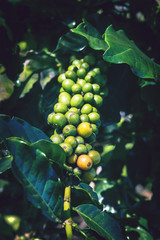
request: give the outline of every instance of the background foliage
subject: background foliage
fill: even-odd
[[[160,117],[160,96],[159,69],[158,65],[150,66],[150,59],[146,60],[148,68],[143,67],[143,74],[136,73],[134,64],[126,65],[122,58],[121,64],[114,64],[117,60],[112,58],[113,52],[104,52],[108,45],[112,45],[114,50],[119,46],[123,46],[124,41],[118,41],[119,35],[114,43],[112,36],[107,40],[107,32],[112,26],[116,34],[120,34],[119,30],[123,29],[128,38],[133,40],[139,49],[156,63],[160,63],[159,27],[160,23],[159,19],[160,5],[159,0],[122,1],[118,0],[78,1],[74,0],[68,1],[59,0],[55,1],[5,0],[0,11],[0,113],[24,119],[23,123],[15,120],[14,127],[15,133],[23,125],[23,131],[28,133],[26,121],[34,127],[39,128],[38,133],[34,128],[36,139],[28,135],[21,143],[17,142],[21,135],[9,132],[9,128],[13,129],[10,119],[5,131],[4,122],[1,122],[1,135],[11,138],[8,142],[14,142],[16,147],[27,151],[30,155],[38,156],[42,165],[49,174],[47,189],[57,181],[57,174],[63,175],[56,164],[57,173],[53,172],[45,162],[44,158],[49,158],[47,151],[45,157],[41,155],[42,145],[38,141],[42,138],[48,141],[52,130],[47,123],[47,117],[57,99],[59,88],[57,81],[57,75],[69,65],[70,60],[76,57],[80,58],[89,53],[109,61],[105,66],[107,78],[108,95],[104,99],[104,103],[101,110],[102,126],[95,147],[101,151],[103,158],[101,164],[102,169],[95,182],[95,189],[100,202],[104,205],[104,209],[120,224],[123,236],[133,239],[160,239],[160,197],[159,193],[160,173],[159,155],[160,143],[159,139],[160,133],[159,121]],[[0,187],[0,221],[1,225],[0,234],[2,239],[15,239],[26,234],[43,239],[65,239],[64,229],[56,222],[51,222],[27,200],[23,189],[9,169],[12,159],[3,143],[1,143],[1,166],[0,171],[8,170],[1,174]],[[74,191],[73,204],[74,208],[73,215],[80,212],[90,228],[89,234],[93,235],[93,228],[88,219],[89,213],[86,214],[86,209],[95,208],[92,204],[96,202],[95,196],[88,194],[89,190],[86,186],[77,186],[86,194],[85,200],[78,206],[79,196],[75,187]],[[79,29],[84,17],[89,25],[87,34],[75,35],[75,29]],[[100,232],[99,227],[95,221],[94,226],[97,230],[94,236],[100,239],[106,238],[108,233]],[[28,173],[27,178],[30,184],[26,186],[29,190],[33,181]],[[60,180],[57,186],[60,192],[64,189],[63,185]],[[80,239],[79,233],[75,231],[75,238]],[[58,204],[63,200],[56,195]],[[19,159],[15,159],[17,166],[20,164]],[[98,202],[96,210],[99,215],[99,207]],[[140,64],[144,62],[140,59],[136,59]],[[38,163],[34,163],[36,168],[40,167]],[[47,198],[44,205],[48,207]],[[16,177],[21,178],[17,171]],[[59,211],[59,217],[63,217]]]

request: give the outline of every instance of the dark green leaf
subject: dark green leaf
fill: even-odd
[[[10,138],[8,141],[9,148],[14,158],[12,164],[12,169],[14,174],[18,180],[23,186],[29,199],[36,207],[41,208],[45,215],[49,218],[54,221],[56,217],[62,218],[63,200],[63,187],[62,183],[58,179],[58,178],[50,164],[45,154],[38,149],[36,149],[30,144],[19,139],[14,138]]]
[[[153,238],[146,230],[139,226],[137,228],[129,227],[131,226],[126,226],[126,230],[127,232],[134,231],[139,233],[140,237],[139,236],[138,240],[145,240],[143,239],[149,240],[153,240]]]
[[[56,49],[55,48],[54,52],[58,50],[62,50],[63,48],[67,48],[73,51],[74,51],[78,52],[83,50],[86,47],[87,43],[86,39],[85,38],[78,35],[72,32],[68,32],[59,39]]]
[[[11,167],[12,158],[10,155],[5,157],[0,158],[0,174],[4,172]]]
[[[121,30],[115,31],[111,25],[106,29],[105,34],[105,40],[109,46],[106,50],[105,54],[104,55],[104,59],[112,63],[125,63],[129,65],[134,73],[138,76],[142,78],[148,78],[153,79],[157,81],[160,80],[160,65],[159,65],[154,62],[137,47],[133,41],[128,39],[123,30]]]
[[[88,226],[89,227],[93,230],[97,232],[98,234],[106,239],[113,240],[120,240],[125,239],[121,234],[120,226],[119,225],[110,215],[105,212],[99,210],[98,208],[91,204],[83,204],[73,209],[84,219],[84,220]]]
[[[33,147],[40,150],[40,151],[44,153],[51,163],[55,162],[57,164],[61,167],[63,167],[64,164],[66,159],[66,155],[63,149],[57,144],[55,144],[49,141],[45,140],[41,140],[39,141],[35,142],[37,143],[32,144]]]
[[[108,182],[106,178],[106,180],[102,179],[103,180],[96,181],[95,188],[95,192],[97,193],[98,197],[98,198],[100,201],[101,203],[103,199],[103,198],[101,194],[103,191],[107,191],[106,190],[111,188],[115,186],[114,185]]]
[[[49,141],[51,141],[40,129],[33,127],[30,124],[23,120],[19,118],[15,117],[11,117],[7,115],[0,115],[0,136],[5,138],[12,137],[18,137],[23,139],[31,143],[35,142],[41,139],[45,139]]]
[[[81,35],[85,37],[89,42],[90,47],[96,50],[104,50],[104,51],[106,50],[108,46],[106,42],[103,39],[101,35],[97,30],[96,28],[95,28],[91,25],[85,20],[83,20],[83,23],[79,24],[76,28],[72,29],[73,32]]]
[[[88,184],[82,183],[78,184],[80,185],[74,186],[72,187],[73,197],[73,199],[76,195],[79,200],[78,204],[80,204],[80,201],[83,200],[83,203],[82,204],[90,202],[94,204],[98,207],[102,207],[101,208],[103,207],[99,205],[101,204],[99,204],[97,195]]]

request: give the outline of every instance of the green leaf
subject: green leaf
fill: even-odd
[[[82,204],[90,202],[97,206],[97,207],[102,208],[102,207],[98,201],[98,199],[97,195],[89,185],[84,183],[80,183],[79,185],[73,186],[72,185],[73,200],[76,196],[78,198],[77,203],[77,205],[79,205],[81,200],[84,202]]]
[[[99,180],[94,183],[96,183],[95,186],[95,192],[97,193],[99,201],[102,202],[103,198],[102,194],[101,193],[115,186],[113,184],[108,182],[106,178],[105,180],[103,179],[101,180]]]
[[[104,59],[112,63],[125,63],[129,65],[134,74],[140,77],[141,78],[148,78],[153,79],[157,81],[160,80],[160,65],[157,64],[153,61],[138,48],[134,42],[134,41],[128,39],[123,30],[121,30],[115,31],[111,25],[106,29],[105,34],[105,40],[109,46],[106,50],[106,51],[104,55]]]
[[[23,186],[27,195],[28,199],[37,207],[42,209],[43,213],[50,219],[54,222],[56,217],[62,220],[63,202],[63,186],[54,171],[49,161],[44,153],[30,144],[19,139],[14,138],[10,138],[8,141],[9,149],[13,156],[12,166],[12,170],[15,176],[18,180]]]
[[[138,239],[139,240],[145,240],[143,239],[149,240],[153,240],[153,238],[146,230],[139,226],[137,228],[129,227],[131,226],[126,226],[126,230],[127,232],[132,231],[138,232],[140,236]]]
[[[51,163],[55,162],[57,164],[61,167],[63,167],[64,164],[66,159],[66,155],[63,149],[57,144],[55,144],[49,141],[45,140],[40,140],[35,143],[31,145],[33,146],[33,147],[40,150],[40,151],[44,153]]]
[[[9,155],[9,156],[4,157],[0,158],[0,174],[4,172],[8,169],[11,168],[12,158],[13,157]]]
[[[101,35],[97,30],[96,28],[95,28],[85,20],[83,18],[83,23],[79,24],[76,28],[72,29],[73,32],[81,35],[85,37],[89,42],[90,47],[96,50],[103,50],[105,51],[108,46],[106,42],[103,39]]]
[[[11,137],[17,137],[22,138],[27,141],[31,143],[35,142],[41,139],[45,139],[49,141],[51,141],[49,137],[39,129],[32,126],[30,124],[23,120],[19,118],[15,117],[11,117],[7,115],[4,115],[0,114],[0,137],[6,138]]]
[[[55,48],[54,52],[58,50],[64,50],[62,49],[67,48],[73,51],[74,51],[78,52],[83,50],[87,45],[87,42],[85,38],[78,35],[72,32],[69,32],[67,33],[61,37],[60,38],[57,45],[56,50]]]
[[[125,239],[121,234],[121,230],[119,225],[110,215],[105,212],[99,210],[98,208],[91,204],[84,204],[72,209],[74,210],[82,217],[88,226],[89,227],[94,231],[96,231],[98,234],[106,239],[113,240],[120,240]]]

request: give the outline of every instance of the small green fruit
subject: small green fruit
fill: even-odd
[[[62,83],[66,78],[65,73],[63,73],[59,75],[57,80],[58,80],[59,83]]]
[[[90,104],[84,104],[82,108],[81,109],[81,113],[83,114],[87,114],[91,113],[93,108],[92,107]]]
[[[75,154],[76,153],[79,155],[88,153],[87,147],[83,144],[78,144],[78,145],[75,150]]]
[[[80,123],[80,118],[79,114],[73,112],[69,112],[67,119],[70,125],[71,124],[72,124],[76,126]]]
[[[86,93],[85,93],[84,97],[84,101],[88,103],[93,103],[94,97],[93,93],[89,92],[88,92]]]
[[[81,93],[82,89],[81,85],[77,84],[74,84],[72,87],[72,93],[76,94]]]
[[[66,104],[62,103],[56,103],[54,106],[54,112],[57,113],[61,113],[65,114],[67,112],[68,108]]]
[[[59,135],[57,134],[55,134],[51,136],[50,139],[51,139],[53,143],[57,144],[61,144],[63,142],[63,138]]]
[[[70,80],[76,81],[77,76],[75,72],[73,71],[68,70],[68,71],[65,72],[65,77],[68,79],[72,79]]]
[[[74,107],[80,108],[83,104],[84,101],[82,95],[78,94],[75,94],[71,99],[71,106]]]
[[[68,143],[74,148],[76,147],[78,143],[75,137],[73,136],[68,136],[65,140],[65,141],[63,142]]]
[[[76,127],[72,125],[67,125],[63,128],[63,132],[64,136],[75,136],[77,132]]]
[[[84,78],[86,74],[86,72],[85,68],[80,67],[77,71],[77,76],[80,78]]]
[[[100,115],[99,114],[95,112],[92,112],[88,114],[88,116],[90,120],[91,123],[95,123],[95,124],[100,121]]]
[[[93,88],[91,83],[87,83],[83,85],[85,86],[82,87],[82,91],[85,93],[94,91],[93,90]]]
[[[57,113],[53,115],[52,119],[52,123],[55,127],[62,128],[66,125],[67,121],[66,117],[61,113]]]
[[[61,143],[60,146],[62,147],[66,154],[66,156],[71,156],[73,151],[73,150],[72,146],[68,143]]]
[[[90,170],[83,172],[82,179],[85,181],[89,182],[93,181],[94,177],[95,179],[96,174],[96,170],[92,167]]]
[[[98,151],[92,150],[88,152],[88,154],[92,160],[93,164],[94,165],[100,164],[98,163],[101,161],[101,157]]]
[[[70,106],[71,96],[70,94],[66,92],[61,92],[63,93],[60,93],[58,100],[58,102],[66,104],[68,106]]]
[[[69,79],[65,79],[62,83],[62,86],[65,91],[69,93],[73,92],[72,91],[72,86],[75,84],[73,80]]]
[[[90,122],[89,118],[87,114],[81,114],[80,117],[80,121],[83,122]]]
[[[103,102],[103,98],[99,95],[94,95],[94,105],[99,108],[100,107],[102,106]]]
[[[78,143],[79,144],[84,144],[84,140],[81,136],[77,136],[76,139],[76,140]]]

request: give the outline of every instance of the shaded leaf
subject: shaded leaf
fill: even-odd
[[[90,47],[96,50],[103,50],[105,51],[108,46],[106,42],[103,39],[101,35],[97,30],[96,28],[95,28],[85,20],[83,18],[83,23],[79,24],[76,28],[72,29],[73,32],[81,35],[85,37],[89,42]]]
[[[100,208],[101,206],[101,208],[103,207],[99,204],[97,195],[89,185],[84,183],[81,183],[77,185],[72,187],[73,199],[76,195],[78,197],[79,201],[78,200],[78,205],[79,205],[81,200],[83,200],[83,203],[85,203],[89,201],[94,204],[98,207]]]
[[[13,94],[14,90],[14,85],[12,81],[8,78],[6,74],[0,74],[0,101],[3,101],[7,99]]]
[[[138,48],[134,42],[134,41],[128,39],[123,30],[121,30],[115,31],[111,25],[106,29],[105,34],[105,40],[109,46],[106,50],[106,51],[104,55],[104,59],[112,63],[125,63],[129,65],[134,74],[142,78],[148,78],[153,79],[157,81],[160,80],[160,65],[159,65],[154,62]]]
[[[103,180],[96,181],[95,188],[95,192],[97,193],[99,201],[102,202],[103,198],[103,196],[101,194],[102,192],[107,190],[113,187],[114,187],[114,185],[108,182],[106,178],[106,180],[102,179]]]
[[[55,51],[63,49],[64,47],[70,49],[70,50],[78,52],[83,50],[87,45],[87,42],[85,38],[78,35],[72,32],[69,32],[67,33],[61,37],[60,38],[57,45],[56,50],[55,48],[54,53]]]
[[[13,155],[12,170],[15,176],[18,180],[23,186],[28,198],[36,207],[41,208],[45,215],[54,222],[56,217],[62,218],[63,202],[63,187],[62,183],[58,179],[58,178],[50,164],[45,154],[38,149],[36,149],[32,146],[26,142],[19,140],[21,139],[10,138],[8,141],[9,149]]]
[[[64,164],[66,159],[66,155],[63,149],[57,144],[55,144],[49,141],[45,140],[40,140],[35,143],[31,145],[33,146],[33,147],[40,150],[40,151],[44,153],[51,163],[55,162],[57,164],[61,167],[63,167]]]
[[[8,169],[11,168],[12,158],[10,155],[5,157],[0,158],[0,174],[4,172]]]
[[[23,120],[19,118],[15,117],[11,117],[7,115],[1,115],[0,113],[0,136],[5,138],[12,137],[18,137],[23,139],[31,143],[35,142],[41,139],[45,139],[51,142],[50,138],[46,135],[41,130],[30,125],[30,124]]]
[[[91,204],[83,204],[73,209],[84,219],[84,220],[88,226],[89,227],[93,230],[97,232],[98,234],[106,239],[113,240],[118,240],[125,239],[121,234],[121,230],[119,225],[110,215],[105,212],[99,210],[98,208]]]
[[[129,227],[131,226],[126,226],[126,230],[127,232],[134,231],[139,233],[140,237],[139,236],[138,240],[145,240],[143,239],[149,240],[153,240],[153,238],[146,230],[139,226],[137,228]]]

